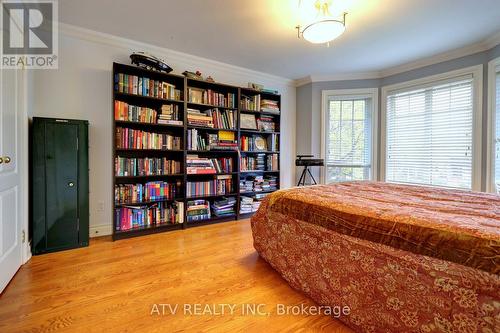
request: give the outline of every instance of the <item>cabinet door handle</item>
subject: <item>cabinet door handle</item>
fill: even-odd
[[[4,163],[3,162],[3,158],[1,156],[0,158],[0,164]]]
[[[9,156],[5,156],[3,159],[3,161],[7,164],[11,162],[11,158]]]

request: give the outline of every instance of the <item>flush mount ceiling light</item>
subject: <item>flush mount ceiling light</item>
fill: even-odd
[[[303,38],[308,41],[315,44],[328,43],[332,41],[344,33],[345,29],[345,18],[347,13],[343,13],[338,16],[334,16],[331,12],[331,5],[332,1],[324,0],[309,1],[305,0],[301,0],[299,3],[299,7],[302,17],[303,24],[297,26],[298,38]]]

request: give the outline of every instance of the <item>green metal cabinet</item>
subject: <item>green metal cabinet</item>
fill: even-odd
[[[34,117],[31,134],[31,237],[33,254],[39,254],[84,246],[88,246],[89,230],[88,127],[88,121],[79,120],[42,118]]]

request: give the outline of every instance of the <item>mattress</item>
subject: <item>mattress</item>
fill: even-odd
[[[276,192],[269,196],[265,205],[267,212],[280,214],[298,220],[323,227],[339,233],[423,255],[449,261],[495,274],[500,274],[500,196],[494,194],[375,182],[348,182],[331,185],[323,185],[289,189]]]

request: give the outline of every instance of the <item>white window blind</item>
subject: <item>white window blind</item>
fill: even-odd
[[[496,78],[495,83],[496,99],[495,106],[496,104],[495,120],[496,118],[495,125],[495,167],[495,177],[494,181],[495,181],[496,192],[500,194],[500,66],[496,68]]]
[[[403,91],[390,92],[387,98],[387,105],[386,180],[392,182],[417,184],[468,189],[472,189],[472,172],[473,156],[472,152],[473,138],[473,81],[472,76],[467,76],[423,86],[410,88]]]
[[[326,155],[326,183],[353,180],[364,180],[370,178],[371,166],[371,153],[372,121],[371,98],[355,98],[353,99],[330,99],[327,112]]]

